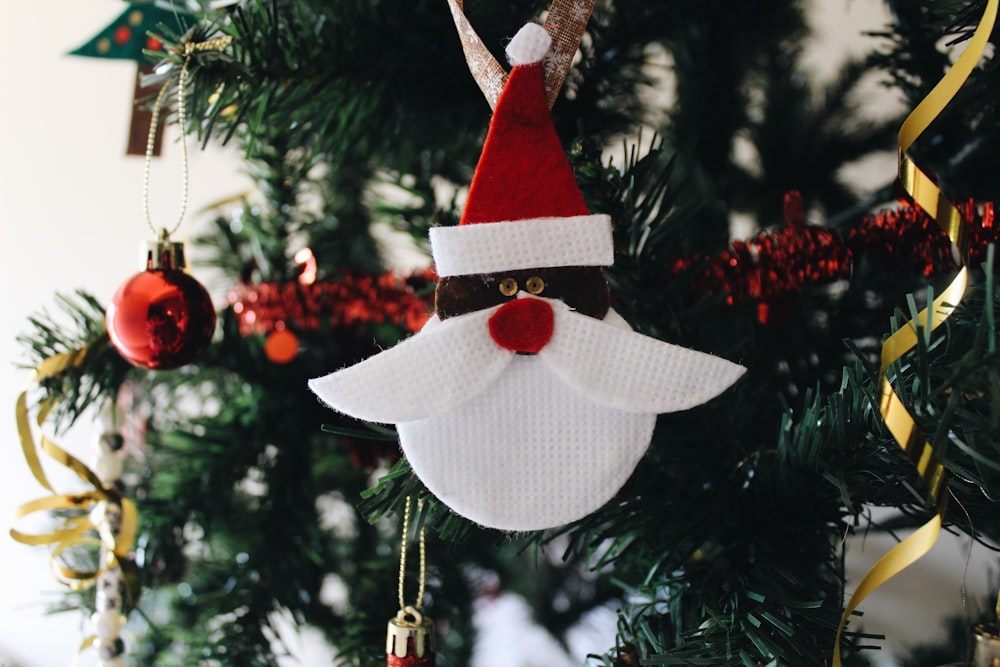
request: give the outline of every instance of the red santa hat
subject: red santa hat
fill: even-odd
[[[589,214],[553,125],[545,94],[542,61],[552,41],[543,27],[528,23],[513,38],[505,51],[513,68],[497,103],[459,226],[431,228],[430,239],[437,273],[442,277],[542,267],[611,265],[614,260],[610,216]]]

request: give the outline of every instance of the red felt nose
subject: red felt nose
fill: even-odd
[[[537,353],[548,343],[552,336],[554,325],[554,315],[551,306],[543,300],[529,298],[523,298],[510,301],[499,308],[488,320],[490,335],[496,343],[502,347],[516,352]]]

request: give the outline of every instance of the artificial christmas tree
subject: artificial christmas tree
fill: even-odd
[[[615,497],[570,525],[508,538],[450,512],[397,455],[395,432],[330,413],[306,391],[306,381],[366,359],[419,327],[431,308],[426,277],[383,284],[384,268],[371,226],[388,222],[423,244],[429,229],[456,225],[489,117],[468,75],[446,2],[273,2],[200,9],[190,42],[224,33],[234,39],[222,57],[191,58],[190,131],[210,140],[237,142],[259,186],[261,201],[220,213],[217,226],[201,240],[235,285],[216,340],[183,373],[133,371],[108,344],[97,299],[71,300],[82,331],[70,333],[39,317],[25,338],[33,367],[58,352],[78,361],[40,383],[44,399],[68,420],[97,401],[141,420],[141,460],[128,460],[122,482],[138,508],[137,547],[129,553],[146,591],[131,618],[141,639],[128,650],[140,663],[276,664],[272,613],[280,609],[324,631],[345,662],[385,665],[385,618],[396,584],[395,553],[405,498],[424,499],[412,522],[427,532],[427,615],[438,624],[438,664],[465,664],[472,650],[471,603],[504,588],[531,600],[537,621],[558,637],[587,612],[606,603],[619,607],[619,641],[593,660],[602,664],[828,665],[846,595],[839,541],[869,505],[897,507],[922,524],[929,514],[913,467],[886,430],[878,410],[878,353],[895,309],[923,299],[929,272],[909,269],[901,257],[947,272],[937,255],[872,220],[920,218],[918,213],[872,211],[840,182],[839,167],[877,149],[891,149],[895,121],[843,126],[847,82],[817,106],[794,66],[806,28],[802,3],[598,2],[552,118],[589,214],[609,217],[615,262],[606,271],[611,306],[645,336],[739,362],[748,372],[731,390],[707,404],[658,417],[648,449]],[[953,477],[944,525],[995,540],[997,407],[993,264],[970,265],[974,280],[944,328],[916,339],[914,351],[892,366],[893,385]],[[988,59],[912,150],[981,230],[975,256],[993,228],[996,66]],[[869,67],[889,72],[913,105],[940,77],[947,59],[936,47],[940,37],[976,25],[983,2],[950,14],[895,2],[890,48],[843,79]],[[469,5],[482,45],[494,50],[546,7],[527,1]],[[805,211],[789,196],[786,234],[762,231],[755,246],[728,239],[731,215],[749,212],[762,230],[781,226],[782,198],[799,190]],[[667,53],[676,79],[676,101],[663,109],[646,94],[650,58]],[[646,124],[663,137],[612,161],[605,149]],[[268,353],[265,339],[280,330],[297,337],[295,354]],[[159,64],[165,79],[183,63],[184,45],[170,43]],[[736,140],[752,142],[756,156],[751,167],[733,157]],[[864,655],[847,649],[865,638],[848,633],[844,663],[863,664]],[[315,260],[315,278],[295,259],[306,248]],[[427,388],[416,382],[401,389],[418,397]],[[544,548],[559,548],[565,560],[544,558]],[[885,193],[890,173],[870,191]]]

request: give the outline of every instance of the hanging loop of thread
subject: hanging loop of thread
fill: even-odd
[[[552,38],[553,44],[543,63],[548,106],[552,107],[564,82],[597,0],[553,0],[544,26]],[[464,0],[448,0],[449,5],[470,71],[486,98],[491,108],[495,108],[498,99],[504,87],[508,74],[483,43],[464,13]]]
[[[186,137],[187,118],[186,113],[186,94],[187,80],[190,61],[194,54],[209,51],[222,51],[229,47],[232,41],[231,35],[198,42],[185,42],[183,51],[184,59],[179,74],[175,77],[171,77],[161,88],[155,100],[152,111],[149,131],[147,136],[143,180],[143,206],[146,223],[154,235],[164,241],[180,227],[187,210],[189,185],[188,152]],[[177,99],[178,121],[182,131],[181,146],[181,187],[180,208],[177,221],[172,228],[163,227],[158,231],[152,222],[149,204],[149,186],[151,165],[154,152],[156,134],[163,102],[166,92],[176,77],[178,84]]]
[[[401,544],[399,576],[398,585],[398,599],[400,610],[409,613],[413,613],[409,610],[419,610],[422,606],[425,591],[426,577],[426,557],[425,532],[422,526],[418,530],[419,567],[418,572],[418,590],[415,602],[412,606],[405,603],[405,578],[408,548],[408,542],[411,508],[411,497],[407,496],[404,509]],[[417,499],[417,514],[419,515],[423,507],[423,499]]]

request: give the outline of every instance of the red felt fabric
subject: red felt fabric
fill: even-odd
[[[499,308],[488,320],[489,331],[494,341],[503,348],[517,352],[536,354],[551,340],[554,328],[554,314],[550,305],[541,299],[523,298],[510,301]]]
[[[541,63],[514,67],[496,106],[482,154],[476,169],[460,224],[507,221],[546,217],[564,217],[589,214],[553,125],[545,95]]]

